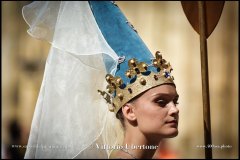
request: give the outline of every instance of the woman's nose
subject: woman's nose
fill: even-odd
[[[173,101],[171,102],[170,102],[169,106],[170,104],[170,111],[169,109],[170,114],[174,114],[172,113],[177,114],[179,113],[179,110],[175,103]]]

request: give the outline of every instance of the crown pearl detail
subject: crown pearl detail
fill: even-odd
[[[118,97],[122,102],[123,98],[123,95],[124,94],[120,93],[119,92]]]
[[[143,78],[140,79],[140,84],[145,85],[146,85],[146,80]]]

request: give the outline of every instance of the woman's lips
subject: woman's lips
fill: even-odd
[[[178,121],[176,120],[172,120],[165,123],[172,125],[170,126],[177,126],[178,125]]]

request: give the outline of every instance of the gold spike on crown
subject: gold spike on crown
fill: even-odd
[[[111,104],[110,111],[117,113],[122,106],[136,96],[145,91],[156,86],[167,83],[172,83],[174,84],[173,80],[174,80],[173,76],[170,75],[171,71],[173,70],[169,62],[168,64],[165,59],[162,59],[162,56],[158,50],[155,55],[156,58],[152,60],[152,65],[157,68],[158,72],[157,73],[149,71],[152,73],[145,75],[141,74],[149,70],[147,70],[148,65],[144,62],[139,62],[134,58],[129,60],[128,63],[129,68],[126,72],[125,74],[128,78],[132,78],[136,76],[136,80],[132,83],[128,84],[122,90],[123,80],[118,76],[115,77],[110,74],[106,74],[106,80],[108,84],[106,88],[108,92],[98,90],[98,91],[103,97],[107,102]],[[115,97],[112,97],[113,93],[115,93]]]

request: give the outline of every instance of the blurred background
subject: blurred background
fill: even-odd
[[[184,13],[180,2],[150,2],[132,2],[123,1],[116,2],[128,19],[137,30],[140,36],[152,52],[161,51],[165,59],[171,62],[172,66],[178,93],[180,96],[179,103],[180,114],[179,131],[179,135],[175,138],[169,140],[165,143],[165,147],[173,158],[204,158],[204,148],[198,147],[204,144],[201,73],[200,58],[200,47],[199,36],[190,25]],[[23,158],[27,143],[33,115],[42,79],[46,60],[50,46],[50,44],[33,38],[26,33],[28,27],[22,16],[22,7],[32,2],[30,1],[6,1],[1,2],[2,8],[2,129],[2,141],[1,148],[2,158]],[[212,144],[216,146],[230,146],[222,148],[213,147],[213,158],[238,158],[238,153],[239,147],[238,140],[238,95],[238,29],[239,25],[238,16],[238,7],[239,3],[236,1],[226,1],[223,10],[220,20],[215,29],[207,41],[208,45],[209,78],[211,113]]]

